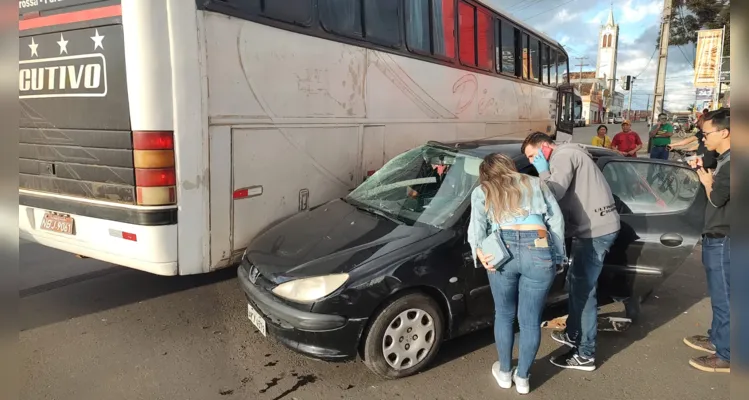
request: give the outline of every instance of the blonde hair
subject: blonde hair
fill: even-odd
[[[491,210],[494,220],[498,223],[510,217],[526,216],[527,212],[521,206],[522,195],[531,189],[531,182],[528,176],[517,171],[514,161],[502,154],[494,153],[485,157],[479,168],[479,182],[486,196],[486,211]]]

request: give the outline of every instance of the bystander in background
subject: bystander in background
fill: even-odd
[[[637,157],[637,153],[643,146],[643,144],[638,133],[631,130],[631,122],[625,119],[622,123],[622,132],[616,134],[612,142],[612,148],[625,157]]]
[[[606,125],[600,125],[597,130],[597,135],[593,137],[591,142],[593,146],[608,148],[612,148],[612,143],[611,139],[607,135],[608,129]]]
[[[671,136],[673,135],[674,131],[673,125],[667,120],[667,114],[661,113],[658,117],[658,123],[654,125],[650,132],[650,142],[651,146],[650,153],[650,158],[668,160],[669,154],[668,146],[671,142]]]

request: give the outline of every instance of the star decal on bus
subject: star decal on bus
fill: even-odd
[[[32,38],[31,40],[31,44],[27,45],[30,47],[31,53],[31,57],[36,56],[38,57],[37,49],[39,44],[35,43],[33,36]]]
[[[99,35],[98,29],[96,29],[95,34],[96,35],[91,37],[91,38],[94,42],[94,50],[98,49],[96,48],[101,48],[103,51],[103,44],[102,42],[105,36],[103,36]]]
[[[61,34],[60,41],[57,42],[57,43],[60,47],[60,54],[64,54],[62,53],[68,54],[67,45],[69,41],[64,39],[63,34]]]

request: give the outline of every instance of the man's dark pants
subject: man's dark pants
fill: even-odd
[[[579,355],[588,358],[595,358],[597,327],[597,289],[598,279],[602,270],[605,257],[616,239],[618,232],[609,234],[593,238],[577,238],[577,243],[574,250],[574,258],[567,276],[569,287],[569,310],[566,331],[570,338],[575,341]]]
[[[713,314],[711,328],[708,332],[711,343],[717,348],[716,356],[725,361],[730,362],[730,237],[711,237],[704,235],[702,245],[702,259],[706,272],[707,282]]]
[[[665,146],[653,146],[650,153],[650,158],[653,159],[657,159],[668,160],[669,156],[669,152],[667,147]]]

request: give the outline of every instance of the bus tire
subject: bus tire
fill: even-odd
[[[363,344],[363,363],[373,372],[384,379],[397,379],[409,376],[419,372],[429,365],[439,350],[443,338],[444,328],[444,317],[439,305],[433,298],[421,293],[412,293],[390,300],[373,318]]]

